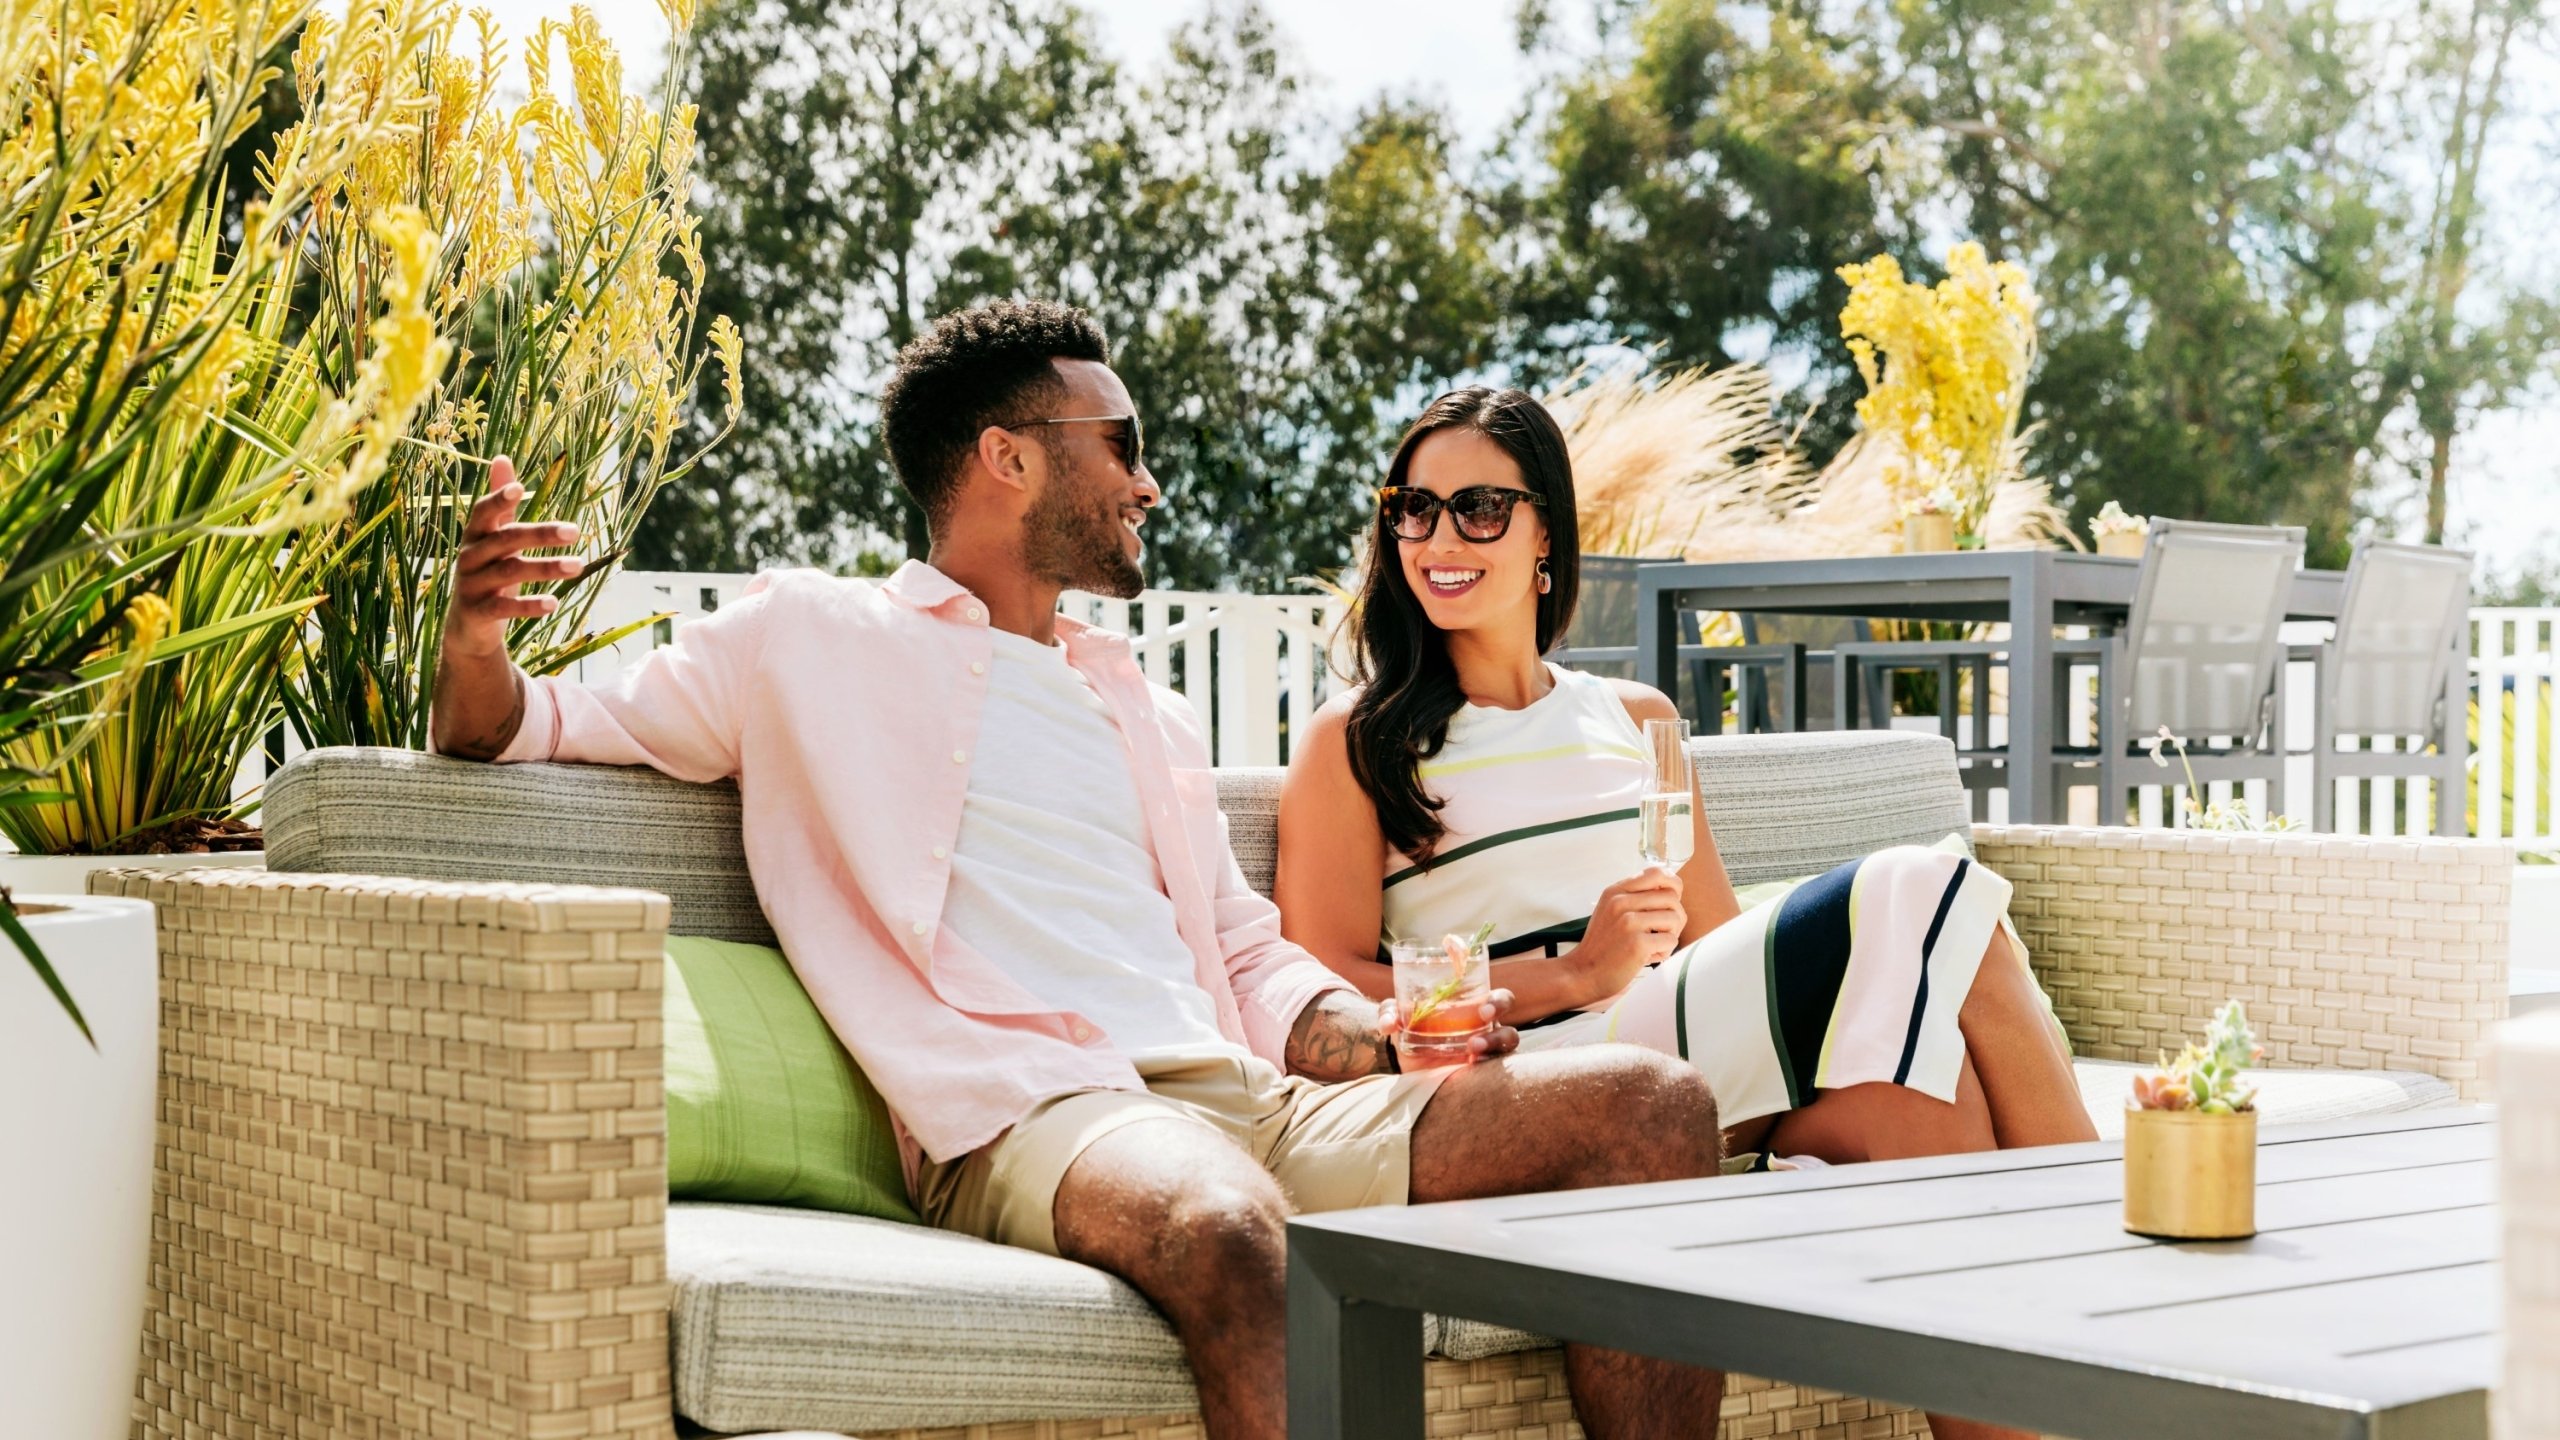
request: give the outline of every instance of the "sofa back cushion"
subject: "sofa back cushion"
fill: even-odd
[[[668,1184],[672,1197],[786,1205],[915,1222],[889,1111],[807,995],[780,950],[685,935],[668,939],[664,1014]]]
[[[1731,879],[1738,886],[1804,878],[1895,844],[1931,845],[1969,830],[1969,812],[1951,744],[1934,734],[1872,731],[1701,737],[1691,744],[1706,815]],[[1228,819],[1230,844],[1253,888],[1269,894],[1277,852],[1276,817],[1283,770],[1232,768],[1218,771],[1220,804]]]
[[[297,757],[268,780],[261,815],[270,870],[384,875],[454,881],[505,881],[637,887],[665,893],[672,901],[671,932],[762,945],[776,943],[754,893],[741,843],[738,794],[733,784],[696,785],[637,768],[543,764],[492,766],[391,748],[318,749]]]
[[[673,901],[672,932],[767,945],[775,942],[754,894],[740,841],[737,791],[731,784],[694,785],[641,769],[550,764],[491,766],[398,750],[339,748],[300,755],[269,781],[263,811],[269,868],[457,880],[500,880],[633,886],[665,892]],[[1968,828],[1968,811],[1951,744],[1936,735],[1885,731],[1703,738],[1693,743],[1705,809],[1731,876],[1738,885],[1807,876],[1896,843],[1930,844]],[[1230,768],[1217,773],[1233,848],[1251,884],[1268,894],[1274,866],[1280,769]]]

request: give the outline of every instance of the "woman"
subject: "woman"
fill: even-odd
[[[1553,418],[1527,393],[1471,388],[1438,398],[1402,439],[1389,471],[1359,599],[1359,688],[1324,707],[1294,757],[1281,803],[1277,894],[1286,934],[1375,998],[1392,992],[1381,936],[1425,938],[1492,925],[1495,985],[1510,989],[1524,1048],[1616,1038],[1686,1056],[1713,1082],[1729,1152],[1815,1157],[1829,1163],[2092,1140],[2066,1047],[2006,922],[2007,883],[1954,851],[1897,847],[1815,878],[1743,912],[1720,860],[1703,806],[1694,805],[1695,850],[1679,873],[1639,867],[1635,805],[1648,779],[1641,722],[1678,714],[1653,688],[1559,669],[1540,658],[1566,630],[1577,589],[1575,500],[1565,441]],[[1953,1421],[1939,1436],[2005,1434]]]

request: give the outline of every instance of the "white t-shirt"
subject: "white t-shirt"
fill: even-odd
[[[1201,988],[1153,853],[1124,740],[1104,703],[1058,647],[995,630],[989,686],[947,893],[943,921],[960,939],[1036,997],[1098,1025],[1126,1057],[1246,1052],[1219,1031],[1211,997]]]

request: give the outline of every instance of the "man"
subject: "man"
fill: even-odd
[[[527,553],[576,544],[572,526],[514,521],[523,492],[504,460],[467,524],[437,683],[432,733],[443,753],[487,759],[646,764],[689,781],[737,778],[749,864],[773,927],[813,999],[899,1117],[914,1201],[930,1223],[1100,1266],[1126,1278],[1165,1313],[1186,1348],[1210,1434],[1228,1440],[1284,1434],[1284,1217],[1311,1209],[1682,1178],[1715,1172],[1719,1140],[1713,1105],[1694,1069],[1632,1047],[1588,1047],[1523,1058],[1498,1027],[1482,1064],[1400,1076],[1377,1008],[1280,935],[1276,909],[1247,886],[1227,846],[1204,745],[1183,702],[1144,683],[1123,638],[1056,615],[1063,588],[1127,597],[1142,587],[1140,527],[1161,495],[1143,460],[1139,422],[1098,330],[1081,312],[1043,303],[996,303],[949,316],[902,353],[881,417],[895,469],[928,518],[932,556],[876,584],[801,571],[770,574],[607,690],[525,678],[504,653],[505,624],[557,604],[518,586],[575,577],[580,561]],[[1594,1437],[1712,1434],[1721,1382],[1710,1374],[1617,1353],[1574,1349],[1567,1368],[1581,1415]]]

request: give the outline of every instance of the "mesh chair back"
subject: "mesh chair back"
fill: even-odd
[[[2151,530],[2125,637],[2129,738],[2150,735],[2162,726],[2189,740],[2207,736],[2256,737],[2260,732],[2282,649],[2280,628],[2288,593],[2305,545],[2300,527],[2263,527],[2155,520]]]
[[[2324,705],[2335,733],[2360,736],[2436,736],[2453,645],[2468,612],[2471,555],[2440,547],[2369,541],[2357,545],[2349,569],[2335,639],[2330,648]]]

